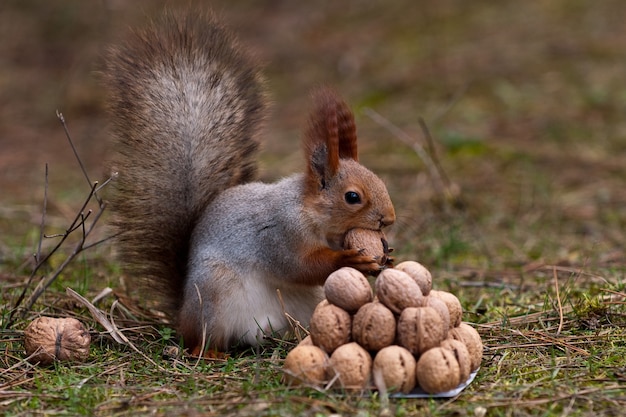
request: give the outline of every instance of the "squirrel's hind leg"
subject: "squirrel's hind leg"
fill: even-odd
[[[195,356],[203,356],[206,351],[226,351],[230,346],[229,321],[227,309],[228,301],[232,296],[233,289],[241,286],[239,277],[236,272],[227,267],[220,264],[214,264],[202,263],[202,273],[191,273],[186,284],[184,301],[177,315],[176,329],[183,342],[185,348]]]

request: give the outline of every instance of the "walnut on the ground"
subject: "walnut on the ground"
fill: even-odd
[[[308,384],[315,385],[323,384],[326,380],[326,375],[328,363],[328,356],[322,349],[316,346],[305,344],[299,344],[287,354],[283,366],[284,373],[283,378],[284,382],[294,385]]]
[[[376,355],[373,362],[373,372],[374,380],[376,383],[376,374],[379,373],[387,390],[391,392],[399,392],[408,393],[416,386],[416,377],[415,373],[416,367],[416,360],[412,354],[406,349],[397,345],[391,345],[380,350]]]
[[[451,339],[447,339],[441,342],[441,347],[451,350],[454,354],[459,364],[460,372],[460,382],[464,382],[467,381],[472,371],[471,366],[471,361],[469,352],[465,344],[459,340]]]
[[[352,390],[359,390],[367,388],[370,382],[372,366],[372,359],[369,353],[362,347],[355,342],[351,342],[337,348],[333,353],[330,358],[329,376],[336,375],[340,388]]]
[[[89,350],[91,339],[89,333],[79,320],[72,318],[63,318],[39,317],[31,322],[28,327],[24,330],[24,346],[30,362],[38,362],[43,365],[48,365],[56,361],[81,362],[86,360],[89,355]]]
[[[457,387],[460,383],[460,370],[459,365],[452,350],[441,347],[435,347],[425,352],[419,357],[416,367],[416,375],[419,386],[428,393],[433,394],[449,391]]]
[[[466,346],[470,356],[471,370],[474,371],[478,369],[482,361],[483,345],[480,335],[473,327],[464,322],[449,331],[448,337],[463,342]]]

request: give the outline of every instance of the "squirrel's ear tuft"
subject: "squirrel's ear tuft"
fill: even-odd
[[[353,115],[348,106],[335,91],[325,86],[316,90],[313,94],[314,108],[310,116],[304,143],[306,155],[309,160],[309,172],[321,178],[333,177],[339,169],[339,159],[352,159],[358,162],[356,129]]]
[[[336,107],[339,143],[339,157],[343,159],[351,159],[358,162],[357,136],[356,131],[356,127],[353,114],[348,105],[340,97],[336,96]]]

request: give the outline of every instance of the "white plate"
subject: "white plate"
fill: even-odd
[[[462,383],[454,389],[446,392],[434,394],[430,394],[425,392],[420,388],[418,387],[409,393],[395,393],[390,395],[390,398],[451,398],[456,396],[462,392],[473,381],[479,371],[477,370],[472,372],[466,382]]]

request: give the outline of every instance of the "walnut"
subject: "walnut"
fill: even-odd
[[[438,298],[442,300],[448,307],[449,312],[450,316],[450,328],[459,326],[462,320],[462,316],[463,312],[462,306],[458,298],[453,294],[449,292],[437,290],[431,290],[430,296]]]
[[[414,261],[404,261],[394,268],[400,270],[406,273],[414,279],[420,288],[424,296],[428,296],[432,288],[432,278],[431,274],[428,269],[419,263]]]
[[[380,350],[376,355],[373,362],[373,373],[375,382],[377,373],[379,373],[388,391],[408,393],[416,386],[416,361],[413,355],[406,349],[400,346],[395,345],[391,345]]]
[[[419,386],[428,393],[433,394],[449,391],[457,387],[460,383],[460,372],[459,365],[452,350],[447,349],[440,347],[435,347],[425,352],[419,357],[416,367],[416,375]]]
[[[330,358],[330,373],[334,372],[342,389],[359,390],[366,388],[369,384],[371,376],[372,364],[372,359],[369,353],[362,347],[356,343],[352,342],[338,347],[333,353]]]
[[[393,313],[381,303],[377,302],[372,302],[362,306],[358,311],[353,318],[352,331],[352,336],[355,341],[367,350],[372,351],[377,351],[393,343],[396,335],[396,322]]]
[[[460,325],[454,328],[449,331],[448,337],[463,342],[466,346],[470,356],[471,370],[474,371],[478,369],[482,360],[483,346],[481,338],[477,331],[467,323],[461,323]]]
[[[329,275],[324,285],[324,290],[326,298],[329,302],[345,310],[350,313],[354,313],[363,305],[373,300],[373,294],[372,289],[366,277],[360,271],[346,266],[335,271]]]
[[[326,380],[326,375],[328,363],[328,356],[323,350],[316,346],[304,344],[301,343],[289,352],[286,357],[283,366],[284,373],[283,378],[284,382],[294,385],[306,384],[317,385],[323,384]]]
[[[86,360],[89,355],[89,348],[91,339],[89,334],[81,322],[73,318],[62,318],[40,317],[31,322],[24,332],[24,343],[26,354],[31,362],[38,362],[43,365],[48,365],[56,361],[81,362]]]
[[[380,301],[394,313],[399,314],[407,307],[419,307],[422,296],[421,290],[415,281],[407,273],[393,269],[386,269],[381,272],[375,282],[376,295]]]
[[[417,308],[411,307],[405,309],[400,316],[397,326],[397,338],[398,344],[406,348],[413,354],[419,355],[428,350],[439,345],[446,335],[446,329],[442,320],[438,313],[432,307],[421,307]]]
[[[456,359],[459,364],[460,374],[460,382],[464,382],[467,381],[471,373],[471,361],[469,352],[465,344],[459,340],[451,339],[447,339],[442,341],[440,347],[451,350],[454,354]]]
[[[311,338],[310,334],[306,336],[298,343],[298,346],[310,346],[314,345]]]
[[[366,229],[355,228],[348,231],[345,236],[343,246],[346,249],[360,249],[364,255],[373,257],[380,266],[390,265],[392,261],[389,257],[390,250],[385,236],[383,232]]]
[[[341,345],[349,342],[351,338],[351,318],[348,312],[337,306],[328,302],[327,300],[323,300],[318,304],[313,313],[310,322],[310,333],[313,344],[321,348],[326,352],[330,354]]]
[[[440,299],[430,295],[422,298],[420,305],[420,307],[430,307],[436,310],[441,317],[443,321],[446,335],[448,330],[450,327],[450,315],[448,307],[445,302]]]

